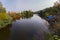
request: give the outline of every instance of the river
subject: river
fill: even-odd
[[[24,30],[23,33],[27,31],[28,33],[29,31],[34,29],[35,31],[35,29],[39,31],[40,31],[41,38],[39,39],[43,40],[43,39],[46,35],[45,34],[49,33],[48,26],[49,25],[48,22],[43,19],[36,14],[34,14],[33,17],[24,19],[17,20],[13,22],[11,27],[3,28],[5,29],[0,30],[0,40],[20,40],[20,36],[23,37],[19,34],[22,34],[22,31],[20,30]]]

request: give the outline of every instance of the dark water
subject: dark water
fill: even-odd
[[[27,40],[33,40],[29,38],[29,35],[28,34],[30,34],[30,36],[33,36],[31,35],[31,32],[35,32],[35,31],[40,33],[38,33],[40,35],[40,40],[44,40],[45,37],[47,36],[45,34],[49,33],[49,30],[48,30],[48,25],[50,25],[47,23],[47,21],[44,20],[45,20],[40,18],[38,15],[34,14],[33,17],[27,19],[20,19],[20,20],[17,20],[15,22],[12,23],[12,26],[10,28],[4,28],[4,29],[0,30],[0,40],[21,40],[22,39],[25,40],[27,38]],[[28,35],[26,36],[26,35]],[[24,35],[25,35],[25,36]],[[25,38],[24,38],[25,37]],[[29,39],[28,39],[29,38]]]

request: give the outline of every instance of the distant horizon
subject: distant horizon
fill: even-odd
[[[55,4],[53,3],[57,1],[58,0],[0,0],[0,2],[2,2],[4,8],[5,6],[7,13],[8,11],[15,12],[19,12],[27,10],[30,10],[34,12],[37,11],[42,10],[46,8],[51,7]]]

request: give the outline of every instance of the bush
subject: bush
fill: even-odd
[[[12,19],[12,18],[8,16],[8,15],[4,13],[0,13],[0,28],[4,27],[10,23],[11,23]]]

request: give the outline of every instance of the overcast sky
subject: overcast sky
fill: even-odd
[[[14,11],[19,12],[20,11],[29,10],[36,11],[41,10],[48,7],[53,6],[53,3],[57,0],[0,0],[0,3],[1,1],[4,7],[5,7],[7,11]]]

